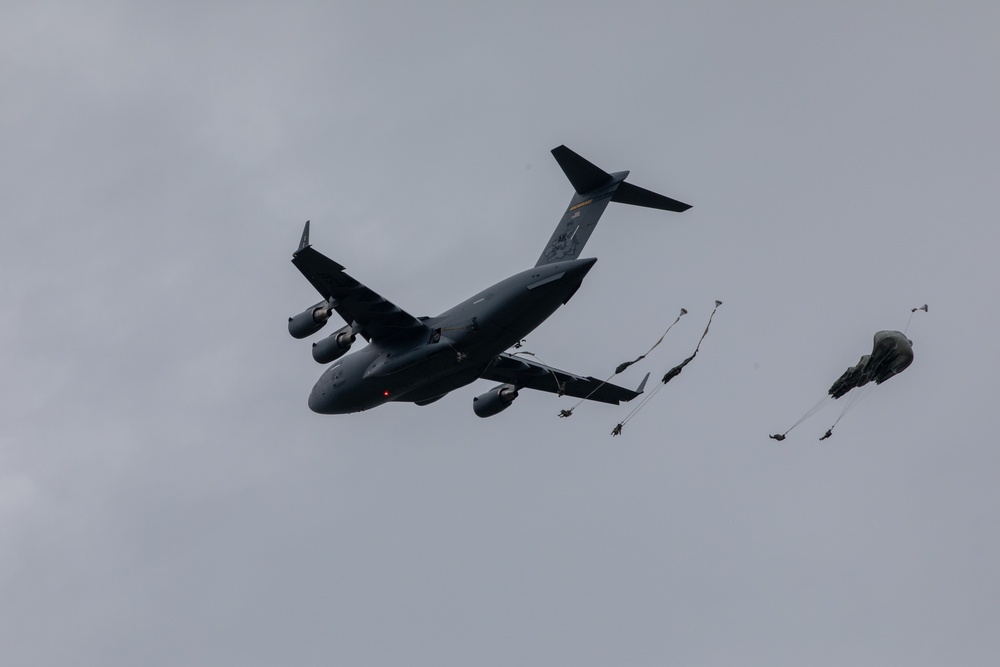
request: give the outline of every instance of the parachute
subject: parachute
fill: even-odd
[[[576,409],[586,400],[617,375],[621,373],[632,365],[646,358],[664,339],[666,335],[688,311],[682,307],[678,316],[667,328],[655,343],[644,353],[640,355],[634,360],[621,363],[616,367],[615,371],[589,394],[585,397],[580,399],[575,405],[568,409],[563,409],[557,414],[561,418],[571,417]]]
[[[770,438],[780,442],[784,440],[790,431],[824,407],[831,400],[835,400],[848,396],[841,414],[834,423],[818,440],[822,441],[831,437],[835,426],[860,399],[866,386],[873,382],[879,385],[900,373],[911,365],[914,357],[912,340],[908,339],[903,331],[883,330],[874,334],[872,352],[862,356],[857,364],[848,368],[831,386],[825,395],[784,433],[770,434]],[[910,322],[917,311],[929,312],[926,304],[920,307],[911,309]]]
[[[682,371],[697,355],[701,345],[708,333],[715,314],[718,309],[722,304],[722,301],[716,299],[714,308],[709,318],[705,329],[693,353],[682,361],[681,363],[668,370],[663,377],[660,384],[656,385],[628,415],[612,429],[611,433],[612,437],[621,435],[624,425],[634,417],[662,388],[666,384],[679,375]],[[681,316],[688,311],[682,309]]]
[[[855,388],[859,388],[872,381],[880,384],[906,369],[913,361],[912,342],[900,331],[879,331],[874,336],[872,355],[863,355],[857,365],[848,368],[827,391],[835,399],[840,398]]]

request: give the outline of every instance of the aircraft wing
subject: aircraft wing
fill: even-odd
[[[308,226],[307,222],[299,248],[294,254],[292,262],[325,299],[331,302],[335,311],[349,324],[357,323],[356,331],[370,341],[386,340],[390,338],[431,335],[431,330],[420,320],[401,309],[344,272],[344,267],[312,248],[308,243]]]
[[[519,388],[528,388],[613,404],[628,402],[642,393],[646,380],[644,379],[637,390],[632,390],[591,377],[586,377],[559,370],[536,361],[519,356],[504,353],[499,355],[480,377],[484,379],[512,384]]]

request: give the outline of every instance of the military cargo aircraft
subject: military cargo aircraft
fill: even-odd
[[[689,205],[625,182],[629,171],[607,173],[562,145],[551,151],[576,192],[535,265],[484,290],[435,317],[414,317],[347,274],[341,265],[310,247],[308,220],[292,262],[324,299],[287,321],[291,336],[302,339],[319,331],[336,312],[347,324],[311,347],[316,362],[329,365],[314,386],[307,402],[312,411],[323,414],[342,414],[367,410],[389,402],[409,402],[423,407],[481,378],[501,384],[472,400],[475,415],[486,418],[507,409],[522,389],[533,389],[613,404],[629,401],[642,393],[646,378],[635,391],[554,368],[509,351],[574,295],[597,258],[578,258],[610,201],[675,212],[687,211]],[[347,354],[359,335],[369,343],[363,349]]]

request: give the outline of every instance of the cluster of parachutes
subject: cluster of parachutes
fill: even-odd
[[[651,390],[629,414],[612,429],[611,435],[616,436],[621,434],[625,424],[633,418],[666,384],[679,375],[682,371],[697,355],[701,345],[708,333],[715,314],[722,302],[717,299],[705,329],[693,353],[678,364],[666,372],[659,383]],[[688,312],[685,308],[681,308],[679,315],[654,344],[644,353],[632,360],[619,364],[611,375],[592,391],[590,395],[596,392],[605,384],[632,365],[646,358],[663,340],[672,327]],[[582,398],[570,409],[564,409],[559,412],[559,418],[571,417],[573,413],[589,396]]]
[[[823,408],[827,402],[847,397],[843,408],[838,418],[819,440],[825,440],[832,436],[834,427],[857,403],[863,394],[863,388],[871,382],[879,385],[898,374],[910,366],[914,357],[912,346],[913,342],[903,332],[892,330],[884,330],[875,333],[872,352],[862,356],[857,364],[846,369],[831,386],[825,395],[796,422],[784,432],[772,434],[768,437],[777,441],[783,441],[791,430]],[[911,309],[910,322],[917,311],[928,312],[928,304]]]
[[[828,402],[847,397],[844,407],[839,417],[819,440],[824,440],[832,436],[832,430],[861,397],[863,388],[870,383],[879,385],[900,373],[911,365],[914,357],[911,340],[902,331],[884,330],[875,333],[872,352],[862,356],[857,364],[848,368],[831,386],[824,396],[796,422],[782,433],[771,434],[769,438],[782,442],[790,431],[823,408]],[[705,329],[693,353],[664,374],[661,380],[611,431],[612,436],[621,435],[624,427],[671,380],[678,376],[681,372],[696,356],[708,332],[715,314],[722,302],[717,299]],[[654,344],[643,354],[634,359],[618,365],[615,370],[604,382],[606,383],[632,365],[644,359],[661,343],[668,332],[688,311],[682,307],[679,315]],[[583,398],[571,408],[559,411],[559,417],[569,417],[587,398]],[[928,305],[911,308],[910,322],[917,311],[928,312]]]

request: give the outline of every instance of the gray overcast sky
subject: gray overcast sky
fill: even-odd
[[[0,296],[6,316],[0,339],[0,663],[15,665],[943,665],[996,665],[1000,653],[997,407],[1000,171],[1000,9],[994,2],[794,2],[220,3],[13,2],[0,8],[0,212]],[[555,417],[572,400],[527,392],[505,413],[483,421],[472,414],[471,398],[492,386],[479,382],[425,408],[397,404],[345,418],[313,415],[305,400],[321,369],[285,329],[286,319],[318,298],[289,262],[304,220],[313,220],[313,245],[414,315],[434,314],[535,261],[572,192],[548,151],[562,142],[608,170],[631,169],[630,181],[695,205],[682,216],[612,204],[585,251],[600,260],[575,298],[529,338],[527,348],[548,364],[598,377],[645,350],[685,306],[690,312],[646,361],[621,376],[622,385],[661,374],[692,351],[716,298],[724,302],[697,359],[613,440],[608,433],[629,409],[588,403],[569,420]],[[875,330],[905,328],[910,308],[927,302],[909,328],[917,358],[907,373],[869,392],[826,442],[816,440],[840,413],[833,405],[777,443],[766,435],[790,427],[870,345]]]

